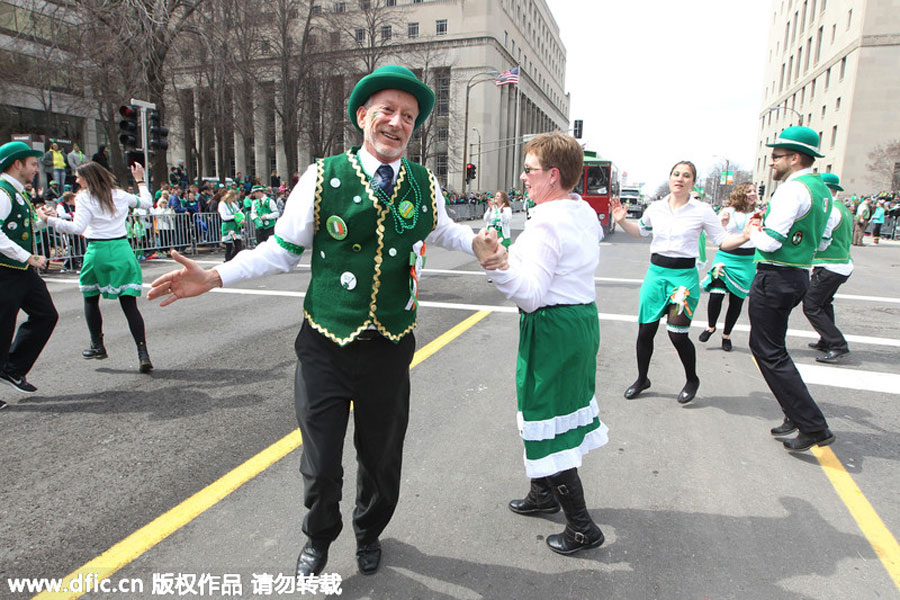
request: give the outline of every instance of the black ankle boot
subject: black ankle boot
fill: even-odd
[[[531,479],[531,484],[530,491],[524,499],[519,499],[510,501],[508,506],[511,511],[523,515],[539,513],[552,514],[560,511],[560,506],[554,497],[549,483],[546,478],[538,478],[536,479]]]
[[[601,530],[593,521],[585,505],[583,486],[575,468],[573,468],[547,478],[551,484],[551,488],[565,514],[567,523],[563,533],[548,536],[546,542],[552,551],[561,554],[568,555],[586,549],[599,547],[604,541],[604,536]]]
[[[99,338],[95,340],[92,336],[90,347],[82,352],[83,359],[106,359],[108,355],[103,343],[103,335],[100,334]]]
[[[146,346],[146,342],[138,342],[137,347],[139,362],[139,371],[142,373],[149,373],[154,368],[150,360],[149,354]]]

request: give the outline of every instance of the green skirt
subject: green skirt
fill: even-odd
[[[142,270],[127,239],[115,239],[113,240],[95,240],[88,243],[79,278],[80,290],[85,297],[92,297],[102,294],[104,298],[111,299],[126,295],[140,297],[142,288]]]
[[[691,319],[699,302],[700,290],[698,272],[696,268],[678,269],[663,267],[651,263],[646,274],[640,290],[639,311],[638,322],[642,324],[655,322],[661,319],[670,304],[677,304]]]
[[[721,279],[730,293],[742,299],[746,298],[756,272],[754,255],[740,256],[719,250],[716,254],[712,265],[701,285],[705,291],[709,292],[715,279]]]
[[[595,394],[596,360],[599,344],[599,322],[596,305],[590,304],[541,309],[521,315],[516,377],[518,409],[517,419],[519,431],[524,443],[524,458],[526,474],[530,478],[540,478],[581,466],[583,454],[608,443],[608,428],[598,417],[599,411]]]
[[[230,243],[236,240],[241,240],[241,226],[237,224],[234,220],[230,221],[225,221],[223,220],[221,224],[221,242]]]

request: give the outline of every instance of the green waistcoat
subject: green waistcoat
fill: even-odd
[[[416,289],[417,279],[411,274],[411,265],[424,265],[424,240],[437,225],[436,196],[430,171],[425,167],[402,160],[392,197],[388,198],[369,180],[356,155],[359,147],[353,147],[344,154],[316,160],[317,176],[315,203],[315,230],[312,247],[311,266],[312,275],[305,299],[304,311],[310,325],[340,346],[348,344],[372,324],[389,340],[397,342],[415,327],[417,313]]]
[[[272,212],[271,205],[272,200],[266,196],[260,199],[254,199],[252,203],[252,208],[255,212],[257,216],[253,221],[257,229],[269,229],[275,227],[275,220],[268,219],[267,216]]]
[[[0,193],[5,193],[9,198],[11,209],[9,214],[2,224],[4,234],[12,241],[31,254],[35,254],[34,243],[33,220],[33,208],[28,198],[18,192],[12,184],[0,178]],[[0,266],[22,270],[26,269],[28,265],[10,258],[0,253]]]
[[[821,241],[831,211],[832,203],[831,194],[818,174],[808,174],[795,179],[807,187],[811,198],[811,206],[808,212],[794,222],[786,236],[783,236],[777,232],[764,228],[765,232],[782,243],[781,247],[773,252],[767,252],[757,249],[755,260],[795,267],[810,267],[815,252]],[[766,214],[771,211],[771,201]]]
[[[850,212],[843,203],[838,202],[834,204],[841,213],[841,219],[832,232],[832,241],[828,248],[823,251],[816,253],[813,260],[813,265],[849,263],[851,259],[850,252],[850,248],[852,240],[853,218]]]

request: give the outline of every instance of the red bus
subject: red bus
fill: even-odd
[[[595,211],[602,226],[605,235],[615,231],[615,222],[612,217],[610,203],[611,198],[619,198],[620,183],[618,169],[612,162],[598,157],[596,152],[584,150],[584,164],[582,176],[578,184],[574,187],[574,192],[580,194],[584,200],[588,202]]]

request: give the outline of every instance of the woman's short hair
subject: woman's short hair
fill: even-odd
[[[748,212],[754,208],[754,203],[749,197],[750,192],[755,189],[753,183],[746,182],[735,185],[729,197],[728,205],[733,208],[738,212],[744,213]]]
[[[692,171],[693,179],[696,183],[697,179],[697,170],[694,164],[691,161],[683,160],[674,164],[670,170],[670,176],[679,165],[688,165]]]
[[[584,157],[582,148],[576,139],[566,134],[558,132],[540,133],[526,144],[524,150],[525,154],[531,153],[536,157],[543,169],[557,168],[560,173],[560,185],[565,190],[572,190],[578,182],[582,173],[584,162]]]

